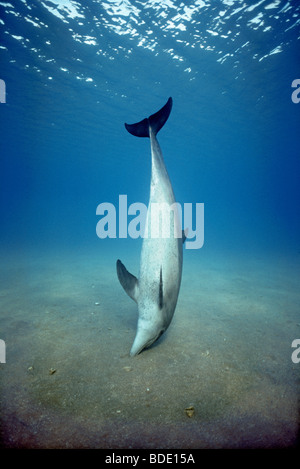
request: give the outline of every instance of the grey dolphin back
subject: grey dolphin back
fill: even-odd
[[[140,137],[150,137],[149,130],[149,124],[155,135],[156,135],[166,122],[170,114],[172,107],[173,102],[171,96],[167,102],[159,111],[152,115],[148,118],[146,118],[139,122],[134,124],[126,124],[125,122],[125,127],[129,133],[135,136]]]

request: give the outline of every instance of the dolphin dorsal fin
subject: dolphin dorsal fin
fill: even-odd
[[[136,302],[137,302],[138,290],[138,279],[133,275],[129,272],[128,272],[126,268],[120,260],[117,260],[116,266],[117,268],[117,273],[120,283],[127,294]]]
[[[187,237],[188,233],[188,228],[184,229],[186,230],[182,230],[182,243],[183,245]]]

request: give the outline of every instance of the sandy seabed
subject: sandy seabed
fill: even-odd
[[[37,250],[32,252],[3,254],[0,270],[0,337],[6,343],[6,363],[0,364],[1,446],[5,448],[294,448],[299,442],[299,401],[300,365],[291,360],[293,339],[300,338],[299,255],[284,257],[260,256],[248,258],[237,254],[217,255],[185,253],[182,284],[176,311],[170,327],[154,346],[133,358],[128,356],[136,332],[137,310],[135,303],[125,294],[118,282],[115,269],[116,255],[110,253],[56,252],[42,254]],[[126,251],[121,260],[134,275],[138,272],[138,254],[133,258]],[[193,406],[192,417],[187,416],[186,409]]]

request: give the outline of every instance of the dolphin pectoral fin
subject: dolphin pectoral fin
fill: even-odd
[[[159,308],[162,309],[163,305],[163,287],[162,270],[162,266],[160,269],[160,276],[159,293]]]
[[[126,268],[120,260],[117,260],[116,266],[117,268],[117,273],[120,283],[125,291],[133,300],[137,302],[138,288],[138,280],[135,276],[128,272]]]
[[[170,97],[167,102],[159,111],[152,115],[148,118],[146,118],[139,122],[134,124],[126,124],[125,122],[125,127],[129,133],[135,136],[140,137],[150,137],[149,128],[150,125],[152,130],[155,136],[163,126],[169,117],[172,107],[172,98]]]

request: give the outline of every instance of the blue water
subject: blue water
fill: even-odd
[[[299,78],[300,7],[297,2],[276,0],[250,2],[238,1],[127,1],[85,2],[66,0],[19,2],[0,2],[0,77],[6,83],[6,103],[1,103],[0,237],[2,258],[1,273],[2,278],[0,337],[7,343],[7,362],[0,365],[2,377],[2,439],[5,447],[166,447],[257,447],[295,446],[297,440],[299,365],[291,363],[291,341],[299,336],[299,253],[300,225],[299,144],[300,104],[292,102],[292,81]],[[96,234],[96,207],[106,201],[118,206],[119,194],[128,194],[128,205],[135,202],[148,203],[151,166],[149,140],[135,138],[125,131],[124,122],[133,123],[159,110],[171,95],[174,103],[170,118],[158,136],[177,202],[205,203],[204,244],[200,250],[184,250],[184,269],[180,297],[172,328],[164,340],[132,361],[127,356],[135,334],[136,313],[134,304],[123,294],[115,273],[115,262],[118,257],[137,275],[141,239],[99,239]],[[83,329],[88,359],[80,358],[78,368],[85,392],[74,391],[71,406],[67,390],[74,371],[74,341],[80,340]],[[104,396],[117,402],[110,413],[107,401],[96,400],[94,391],[99,388],[97,369],[103,378]],[[193,397],[182,398],[189,388],[179,380],[179,401],[173,391],[173,381],[179,372],[194,389]],[[226,396],[216,403],[209,399],[224,390],[222,372],[234,364],[234,373],[227,382]],[[106,325],[111,341],[86,332],[92,316],[98,333]],[[258,405],[259,386],[276,400],[276,413],[268,400]],[[230,355],[223,361],[223,334],[232,334]],[[98,300],[101,296],[106,315],[95,320]],[[184,407],[195,405],[195,418],[185,420]],[[106,367],[115,348],[116,375]],[[66,380],[57,373],[48,376],[48,367],[64,368]],[[93,409],[103,417],[101,432],[93,420]],[[21,381],[15,403],[8,406],[9,396]],[[127,383],[129,367],[138,367],[134,379]],[[248,429],[236,440],[241,418]],[[47,345],[59,340],[62,329],[65,335],[51,353]],[[122,411],[124,416],[120,435],[116,430]],[[49,377],[61,381],[59,387],[48,384]],[[209,384],[203,391],[195,376]],[[64,424],[75,413],[80,421]],[[146,401],[156,385],[156,398]],[[73,320],[63,316],[73,308]],[[167,417],[160,414],[171,402]],[[249,364],[246,354],[258,356]],[[246,345],[248,330],[254,334]],[[186,371],[189,362],[196,371]],[[90,397],[84,406],[83,395]],[[189,323],[193,328],[188,340]],[[123,344],[124,328],[128,337]],[[207,378],[201,375],[205,365]],[[142,423],[150,419],[148,429]],[[133,392],[135,403],[129,401]]]

